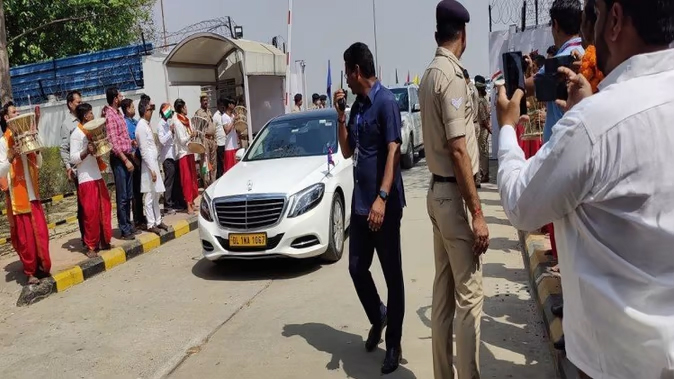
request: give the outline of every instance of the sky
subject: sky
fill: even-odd
[[[291,66],[297,60],[305,60],[306,66],[307,92],[326,93],[328,59],[331,60],[333,90],[340,87],[340,72],[343,68],[342,54],[349,45],[359,41],[367,44],[374,53],[373,1],[359,0],[294,0],[291,48]],[[395,84],[395,72],[397,68],[401,83],[405,81],[409,70],[412,79],[416,73],[421,77],[426,67],[434,55],[436,44],[434,39],[435,23],[435,10],[438,0],[374,0],[376,8],[377,46],[377,56],[382,72],[381,78],[385,85]],[[243,27],[244,39],[270,43],[272,37],[279,35],[286,39],[288,0],[250,0],[244,1],[222,0],[163,0],[167,32],[171,33],[202,20],[230,16],[235,23]],[[471,21],[468,25],[467,35],[468,47],[462,59],[471,76],[478,75],[490,76],[488,69],[488,0],[460,0],[471,14]],[[155,5],[154,17],[157,30],[161,30],[160,0]]]

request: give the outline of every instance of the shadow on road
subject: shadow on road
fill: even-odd
[[[528,279],[525,270],[510,268],[502,264],[486,263],[483,268],[485,277],[502,278],[508,281],[504,284],[496,285],[493,296],[485,296],[481,329],[480,365],[482,370],[482,377],[489,378],[539,378],[542,372],[540,365],[545,363],[538,361],[541,357],[540,349],[545,348],[545,344],[548,340],[543,329],[537,325],[533,325],[532,320],[538,319],[538,310],[533,301],[528,298]],[[416,313],[421,322],[431,330],[431,304],[419,308]],[[509,358],[505,360],[501,358],[505,355],[503,351],[510,352]],[[499,352],[500,357],[494,353]]]
[[[380,369],[385,353],[381,347],[372,353],[366,353],[362,336],[335,329],[328,325],[317,323],[307,323],[305,324],[290,324],[285,326],[282,333],[284,337],[300,336],[317,350],[331,355],[331,359],[326,365],[326,370],[332,371],[337,370],[341,367],[348,378],[361,379],[369,379],[381,376]],[[415,379],[416,377],[410,370],[401,365],[396,372],[386,376],[386,378],[397,379]],[[407,362],[403,358],[403,364]]]
[[[319,270],[322,267],[319,261],[315,259],[305,259],[301,260],[293,259],[244,260],[225,260],[214,263],[202,257],[193,267],[192,270],[193,275],[202,279],[218,281],[238,281],[267,280],[272,279],[276,280],[291,279],[312,273]]]

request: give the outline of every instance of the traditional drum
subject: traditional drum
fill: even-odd
[[[26,113],[18,116],[7,121],[7,126],[11,131],[16,141],[19,145],[21,150],[21,154],[27,154],[41,150],[43,146],[39,139],[38,132],[34,129],[36,118],[35,113]]]
[[[527,101],[527,105],[528,111],[529,121],[525,123],[524,128],[524,132],[520,139],[524,140],[538,140],[542,138],[544,123],[541,118],[540,114],[543,107],[534,97],[530,97]]]
[[[187,146],[189,151],[195,154],[204,154],[206,151],[204,139],[205,137],[205,133],[209,125],[209,121],[203,117],[195,116],[190,120],[192,130],[192,134],[189,141]]]
[[[107,134],[105,126],[106,118],[99,118],[88,122],[82,126],[86,130],[88,137],[94,144],[96,150],[94,156],[99,157],[109,153],[112,149],[112,145],[107,138]]]
[[[247,147],[249,141],[248,130],[247,113],[247,109],[243,106],[236,106],[233,113],[234,118],[233,125],[234,129],[238,135],[239,139],[241,142],[242,147]]]

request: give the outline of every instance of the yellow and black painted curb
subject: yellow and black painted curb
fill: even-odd
[[[108,251],[101,252],[99,257],[87,259],[75,266],[57,273],[42,280],[40,284],[35,286],[25,286],[17,302],[17,306],[24,306],[32,304],[45,298],[52,294],[62,292],[95,276],[111,269],[131,259],[148,252],[172,240],[179,238],[193,230],[197,229],[197,216],[192,217],[173,223],[168,231],[158,235],[146,233],[139,236],[133,241],[129,241],[120,246]]]
[[[562,319],[552,314],[551,307],[562,303],[562,295],[561,278],[550,273],[548,269],[556,264],[549,253],[550,247],[549,239],[541,234],[519,232],[520,242],[525,267],[528,273],[532,295],[538,307],[543,319],[550,342],[550,348],[558,371],[562,379],[578,379],[578,370],[568,360],[563,352],[554,348],[553,343],[560,340],[563,335],[562,324]]]

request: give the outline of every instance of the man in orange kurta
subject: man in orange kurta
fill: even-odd
[[[0,141],[0,177],[7,178],[7,183],[9,198],[8,216],[10,220],[12,245],[16,250],[24,267],[24,272],[28,278],[28,284],[35,284],[39,283],[38,275],[48,275],[51,268],[51,262],[49,252],[49,235],[45,215],[39,198],[38,171],[42,163],[42,157],[39,151],[26,154],[20,154],[20,144],[7,126],[7,121],[19,115],[18,111],[11,101],[3,106],[0,116],[0,123],[4,133]]]

